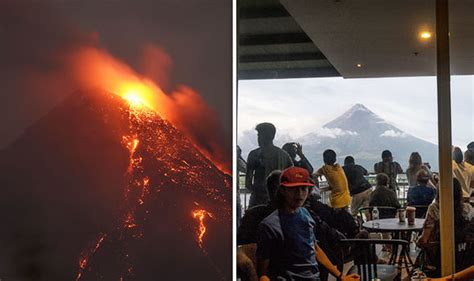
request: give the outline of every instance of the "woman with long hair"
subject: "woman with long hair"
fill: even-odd
[[[440,212],[439,207],[439,193],[438,191],[435,201],[429,206],[423,227],[423,231],[416,244],[423,249],[425,253],[425,262],[433,266],[438,270],[440,269],[439,241],[440,241],[440,224],[439,216]],[[466,235],[466,227],[474,218],[474,209],[467,203],[463,201],[461,185],[458,180],[454,178],[453,181],[454,225],[455,241],[458,243],[464,240]],[[435,275],[439,274],[439,271],[435,271]]]
[[[462,194],[461,186],[458,180],[454,178],[453,181],[453,190],[454,210],[454,214],[455,232],[457,236],[462,234],[462,232],[467,223],[474,218],[474,209],[468,204],[463,201]],[[438,192],[435,200],[429,207],[426,216],[425,222],[423,228],[423,232],[420,237],[417,243],[421,245],[426,243],[435,241],[439,241],[439,192]]]
[[[409,158],[409,165],[406,171],[406,175],[408,180],[409,186],[415,186],[417,182],[416,179],[416,175],[418,171],[418,170],[422,168],[422,160],[421,155],[417,152],[412,152]]]

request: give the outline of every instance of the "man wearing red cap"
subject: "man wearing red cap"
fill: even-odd
[[[359,280],[358,275],[343,276],[336,266],[331,263],[325,254],[316,243],[314,228],[315,223],[308,211],[302,207],[308,195],[310,188],[315,185],[310,181],[308,170],[297,167],[292,167],[283,171],[281,177],[281,183],[276,196],[277,209],[260,223],[259,228],[257,247],[257,264],[260,281],[269,280],[319,280],[318,262],[328,269],[330,273],[342,280]]]

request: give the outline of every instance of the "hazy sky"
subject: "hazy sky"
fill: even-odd
[[[287,131],[295,138],[315,130],[338,116],[357,103],[362,103],[376,114],[405,132],[433,143],[438,143],[436,77],[410,77],[405,78],[344,79],[340,78],[317,78],[297,79],[249,80],[239,81],[238,96],[238,131],[240,136],[242,131],[253,129],[259,122],[273,122],[281,132]],[[474,76],[456,76],[451,78],[451,91],[453,144],[460,146],[464,149],[469,142],[474,140]]]

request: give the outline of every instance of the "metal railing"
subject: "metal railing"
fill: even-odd
[[[397,197],[401,205],[403,205],[406,203],[406,199],[409,186],[408,181],[405,174],[397,174],[397,182],[398,188],[397,192]],[[243,215],[245,211],[248,207],[250,198],[250,191],[245,188],[245,174],[239,174],[239,193],[242,211],[241,214]],[[327,182],[324,178],[319,183],[320,196],[321,198],[320,200],[322,203],[330,205],[329,200],[331,192],[327,187],[329,186]],[[377,174],[369,174],[366,178],[374,188],[376,184],[375,179]]]

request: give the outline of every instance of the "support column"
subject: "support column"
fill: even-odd
[[[440,212],[440,227],[441,265],[442,276],[446,276],[455,272],[454,249],[454,227],[453,204],[452,165],[451,112],[450,89],[450,68],[449,45],[449,39],[448,0],[436,0],[436,35],[437,91],[438,119],[439,164],[440,180],[439,186]]]

